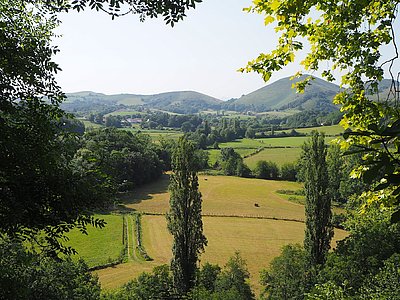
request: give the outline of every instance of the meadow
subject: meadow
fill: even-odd
[[[267,268],[271,260],[280,253],[282,246],[289,243],[302,243],[304,235],[304,206],[288,200],[288,195],[279,194],[278,190],[290,190],[295,191],[301,189],[302,185],[296,182],[276,181],[223,176],[212,176],[200,175],[199,180],[199,188],[202,194],[204,231],[208,241],[208,245],[201,257],[201,263],[209,262],[224,265],[237,250],[245,260],[251,275],[250,282],[255,292],[260,293],[259,276],[260,270]],[[103,288],[116,288],[136,277],[142,272],[150,272],[155,265],[168,264],[171,258],[171,250],[172,238],[166,228],[165,213],[169,210],[168,175],[164,175],[160,180],[137,189],[134,193],[121,196],[122,211],[126,213],[125,218],[128,233],[126,262],[115,266],[95,271],[98,275]],[[74,246],[82,257],[92,266],[117,258],[123,248],[122,241],[122,215],[103,215],[108,224],[106,228],[101,230],[91,228],[87,237],[75,232],[70,236],[71,240],[70,245]],[[142,212],[142,244],[153,261],[146,261],[136,253],[135,226],[131,212]],[[334,243],[346,236],[346,232],[336,229]]]
[[[124,248],[122,240],[122,231],[123,221],[121,215],[107,214],[109,215],[98,215],[94,216],[105,220],[107,224],[105,229],[96,228],[89,226],[87,231],[88,235],[83,234],[78,230],[71,231],[67,236],[69,239],[68,245],[78,250],[78,255],[74,255],[74,259],[83,258],[90,267],[101,265],[118,260]]]
[[[203,215],[274,218],[304,220],[304,206],[291,202],[287,200],[276,192],[278,190],[297,190],[302,188],[302,184],[295,182],[279,181],[255,179],[242,178],[230,176],[215,176],[199,175],[199,189],[202,194],[203,204]],[[137,190],[133,193],[124,195],[121,200],[125,207],[131,210],[154,214],[165,214],[169,209],[169,201],[168,186],[169,180],[168,175],[164,175],[162,179]],[[258,207],[254,205],[258,203]]]
[[[124,128],[120,128],[120,130],[124,130],[129,131],[133,133],[136,133],[140,131],[141,133],[149,135],[153,141],[158,142],[161,138],[168,139],[173,139],[175,140],[184,134],[180,131],[172,130],[167,130],[147,129],[141,129],[138,127],[126,127]]]
[[[250,169],[254,169],[258,161],[262,160],[275,162],[278,166],[282,166],[286,163],[293,163],[297,161],[300,157],[301,152],[301,148],[297,147],[295,148],[267,148],[256,154],[248,157],[244,159],[244,161]]]
[[[261,160],[271,161],[275,162],[279,167],[286,163],[294,163],[299,159],[302,145],[310,138],[307,136],[297,136],[295,137],[275,137],[269,138],[247,139],[247,138],[219,144],[220,149],[229,147],[234,149],[238,154],[245,158],[245,162],[251,169],[255,168],[257,162]],[[213,166],[220,156],[220,150],[216,149],[209,149],[209,162],[210,166]],[[335,126],[327,126],[323,127],[316,127],[323,129],[328,128],[330,133],[338,132],[339,127]],[[337,137],[333,136],[326,136],[325,141],[328,144]],[[304,134],[309,133],[316,128],[308,128],[303,130]]]
[[[338,136],[344,132],[344,130],[342,126],[338,125],[333,125],[329,126],[314,127],[308,128],[300,128],[296,129],[297,132],[303,134],[310,135],[313,130],[317,130],[317,131],[325,133],[326,136]],[[286,130],[282,131],[278,131],[275,133],[283,132],[287,133],[287,134],[291,132],[291,130]]]

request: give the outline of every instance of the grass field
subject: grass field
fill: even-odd
[[[297,137],[277,137],[271,138],[249,139],[242,139],[219,144],[220,149],[229,147],[232,148],[243,157],[246,157],[245,162],[252,170],[256,165],[257,161],[264,160],[269,160],[281,165],[285,163],[295,162],[300,156],[301,150],[301,146],[310,138],[306,136],[301,136]],[[220,150],[214,149],[209,149],[209,163],[212,167],[218,159],[220,154]],[[331,136],[326,136],[325,141],[328,145],[335,137]],[[331,132],[337,131],[337,127],[331,126]],[[264,148],[264,149],[256,154],[257,150],[261,149]],[[308,129],[310,133],[312,129]],[[327,128],[327,126],[322,128]]]
[[[137,128],[121,128],[121,130],[131,131],[131,132],[135,133],[139,131],[144,134],[145,134],[149,135],[152,139],[152,140],[156,142],[160,140],[161,138],[162,137],[166,139],[178,139],[181,135],[182,137],[183,133],[179,131],[171,130],[159,130],[151,129],[153,130],[148,130]]]
[[[84,235],[78,230],[74,230],[67,235],[70,239],[67,245],[72,247],[78,251],[78,255],[74,256],[77,258],[82,258],[87,262],[90,267],[104,264],[108,262],[117,260],[124,247],[122,243],[122,216],[109,214],[111,215],[97,215],[96,217],[103,219],[107,222],[106,228],[100,229],[92,227],[88,227],[88,235]]]
[[[228,148],[228,147],[236,149],[241,149],[245,148],[250,149],[257,149],[261,147],[265,147],[265,146],[262,141],[261,143],[259,140],[253,139],[249,139],[245,138],[243,139],[237,140],[230,142],[223,143],[219,144],[220,148]]]
[[[105,117],[108,116],[129,116],[134,114],[135,115],[139,114],[143,114],[142,112],[131,110],[118,110],[104,115]]]
[[[209,262],[223,266],[236,251],[239,251],[242,257],[246,260],[248,268],[251,274],[250,282],[254,290],[258,293],[260,292],[259,277],[259,273],[262,269],[267,268],[271,260],[280,253],[282,246],[289,243],[302,243],[304,234],[304,224],[300,223],[274,220],[205,217],[203,218],[204,228],[204,233],[208,240],[208,245],[201,257],[201,263]],[[147,263],[131,263],[124,266],[102,270],[97,272],[103,287],[117,287],[120,282],[125,282],[131,279],[133,275],[137,273],[137,269],[149,270],[153,266],[161,264],[169,264],[172,255],[171,252],[172,238],[166,228],[166,221],[164,216],[143,216],[143,221],[144,245],[148,253],[155,261]],[[346,233],[338,229],[335,233],[335,241],[344,238]],[[110,276],[115,271],[116,277]]]
[[[301,148],[267,148],[258,153],[254,155],[244,159],[244,162],[248,165],[250,169],[254,169],[258,161],[262,160],[275,162],[279,167],[286,163],[293,163],[299,159],[301,152]]]
[[[235,251],[239,251],[241,255],[247,262],[248,268],[251,274],[250,282],[257,295],[260,291],[259,278],[260,270],[267,268],[271,260],[279,254],[282,246],[291,243],[302,243],[304,236],[304,205],[288,201],[288,195],[277,194],[277,190],[298,190],[303,186],[297,182],[274,181],[223,176],[212,176],[200,175],[199,180],[199,187],[202,194],[204,232],[208,240],[208,245],[201,257],[201,263],[210,262],[223,266]],[[137,189],[133,194],[125,194],[121,199],[127,210],[161,214],[159,215],[142,215],[142,241],[145,249],[153,261],[145,261],[137,256],[133,250],[134,246],[134,240],[129,241],[129,259],[126,263],[96,271],[98,275],[103,288],[116,288],[136,277],[142,272],[150,272],[154,266],[170,263],[172,238],[166,228],[165,212],[169,211],[168,175],[164,175],[160,180]],[[106,220],[109,224],[105,230],[90,232],[89,239],[85,240],[79,236],[75,237],[71,236],[71,240],[83,258],[95,257],[97,262],[90,262],[91,266],[113,255],[118,256],[121,250],[122,216],[105,215]],[[335,230],[335,238],[333,244],[346,236],[346,232],[339,230]],[[129,237],[134,238],[132,220],[129,216],[128,229]],[[108,254],[112,250],[115,254]]]
[[[278,190],[297,190],[301,188],[301,184],[294,182],[251,179],[227,176],[211,176],[201,175],[199,178],[199,189],[202,194],[203,204],[203,214],[207,215],[244,216],[258,216],[272,218],[286,218],[300,220],[304,220],[304,206],[290,202],[275,192]],[[125,195],[122,200],[126,207],[138,211],[153,213],[165,213],[169,210],[168,175],[164,175],[160,181],[150,184],[138,189],[131,195]],[[254,206],[256,202],[260,207]]]
[[[80,119],[80,121],[82,121],[84,123],[85,127],[85,129],[94,128],[100,128],[105,126],[99,124],[93,123],[87,120],[84,120]]]
[[[339,125],[333,125],[329,126],[324,126],[308,128],[299,128],[295,130],[300,133],[309,135],[313,130],[316,130],[320,132],[324,132],[326,136],[337,136],[344,132],[344,128]],[[284,132],[288,133],[292,131],[290,130],[287,130],[283,131],[277,131],[277,133],[280,132]]]

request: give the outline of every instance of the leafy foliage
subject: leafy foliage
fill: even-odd
[[[78,152],[76,156],[77,165],[83,168],[94,169],[99,169],[103,174],[107,175],[114,185],[121,191],[128,190],[141,185],[157,178],[162,174],[163,169],[163,165],[158,156],[156,147],[147,135],[137,134],[112,128],[108,128],[89,131],[84,136],[82,147]]]
[[[254,299],[254,296],[247,281],[250,275],[247,269],[245,262],[237,251],[234,256],[229,259],[223,270],[217,265],[212,265],[206,264],[198,273],[198,283],[190,294],[190,299],[196,299],[200,300],[204,299],[227,300],[249,300]]]
[[[256,178],[263,179],[277,179],[279,174],[279,169],[276,163],[275,163],[271,161],[262,161],[262,160],[257,162],[256,167],[254,171],[254,176],[255,174]]]
[[[300,245],[288,245],[283,247],[281,254],[271,262],[269,270],[262,271],[261,276],[261,284],[266,288],[262,293],[262,299],[303,299],[305,280],[305,264],[306,254]]]
[[[66,121],[69,117],[57,106],[64,97],[55,81],[54,75],[59,69],[51,58],[58,48],[51,46],[52,31],[58,23],[54,15],[46,16],[23,1],[5,1],[0,2],[0,57],[0,84],[1,88],[0,99],[0,232],[21,240],[34,239],[40,231],[41,243],[50,252],[60,251],[71,252],[71,250],[62,246],[61,239],[65,232],[76,226],[85,232],[86,225],[104,226],[104,222],[91,218],[90,214],[93,209],[103,205],[107,200],[107,193],[98,182],[99,176],[94,171],[90,174],[76,168],[72,159],[78,146],[76,135],[72,133]]]
[[[237,152],[235,152],[233,148],[225,148],[221,149],[221,155],[220,160],[219,162],[223,171],[225,175],[229,175],[230,176],[234,175],[242,177],[249,177],[251,173],[250,169],[244,164],[243,159]]]
[[[277,47],[270,54],[261,54],[241,71],[254,71],[260,73],[267,81],[273,72],[279,70],[294,61],[296,52],[303,49],[304,41],[311,45],[301,63],[307,71],[322,70],[322,75],[331,82],[335,80],[335,71],[339,71],[343,74],[340,81],[343,89],[335,97],[334,102],[341,105],[341,109],[344,114],[341,124],[351,132],[346,133],[342,147],[351,151],[363,153],[363,165],[353,171],[353,176],[363,179],[372,188],[364,194],[368,199],[367,205],[377,202],[384,207],[398,207],[393,214],[392,222],[400,220],[399,139],[400,126],[398,105],[400,97],[399,87],[394,68],[394,61],[399,57],[395,40],[395,24],[399,4],[398,0],[370,1],[337,0],[328,2],[320,1],[304,1],[300,3],[287,0],[263,0],[252,2],[255,4],[247,10],[265,14],[265,24],[275,23],[275,29],[280,35]],[[391,82],[389,91],[383,99],[378,89],[386,70],[390,76]],[[391,45],[393,49],[393,57],[383,58],[381,50],[385,45]],[[297,84],[298,90],[304,90],[311,78]]]
[[[313,281],[318,267],[325,263],[327,253],[330,247],[330,242],[333,235],[333,230],[331,222],[332,213],[331,212],[331,200],[328,194],[328,174],[326,162],[326,148],[323,134],[313,131],[310,140],[304,144],[303,151],[300,162],[304,181],[304,187],[306,199],[305,209],[306,211],[306,229],[305,233],[304,246],[307,256],[306,264],[309,269],[308,280]]]
[[[173,173],[170,180],[170,211],[167,215],[168,229],[174,238],[173,243],[173,257],[171,263],[171,269],[173,274],[174,286],[179,295],[184,295],[195,285],[195,274],[199,255],[207,244],[207,240],[203,233],[203,225],[201,215],[201,207],[202,203],[201,194],[198,189],[197,162],[195,155],[195,149],[192,143],[188,141],[184,138],[180,138],[174,149],[172,159],[172,169]]]
[[[398,252],[400,245],[399,224],[390,224],[390,211],[382,213],[375,209],[371,211],[367,215],[359,216],[355,214],[346,224],[348,229],[350,229],[350,236],[339,243],[335,252],[329,255],[325,267],[320,274],[321,277],[320,282],[324,282],[331,281],[345,290],[345,294],[351,296],[359,294],[362,286],[368,284],[369,276],[375,276],[384,265],[384,261],[390,258],[394,254]]]
[[[0,299],[16,299],[20,300],[27,299],[62,299],[84,299],[88,300],[93,299],[99,299],[100,295],[100,285],[97,278],[90,273],[86,264],[83,261],[73,262],[70,258],[63,261],[57,261],[51,258],[33,253],[27,253],[21,244],[11,242],[7,240],[0,239]]]

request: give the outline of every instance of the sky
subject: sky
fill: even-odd
[[[141,23],[137,15],[129,15],[112,20],[110,16],[104,13],[88,10],[78,13],[73,11],[59,15],[62,22],[56,32],[60,37],[54,41],[61,51],[55,56],[55,60],[63,70],[57,75],[57,79],[64,92],[93,91],[108,94],[130,93],[135,94],[154,94],[172,91],[197,91],[224,100],[240,97],[266,85],[259,74],[251,73],[241,73],[236,71],[263,52],[267,53],[273,50],[278,38],[272,26],[265,27],[262,15],[243,12],[243,8],[251,5],[251,0],[203,0],[195,10],[189,10],[186,18],[178,23],[172,28],[160,19],[148,19]],[[301,59],[301,54],[295,62],[281,71],[274,73],[268,84],[282,78],[291,76],[301,69],[298,63]],[[384,58],[393,55],[392,46],[384,51]],[[397,19],[395,28],[400,28],[400,20]],[[319,76],[318,72],[312,75]]]
[[[204,0],[195,10],[188,11],[187,17],[172,28],[160,19],[148,19],[141,23],[136,15],[129,15],[112,20],[110,16],[103,13],[88,10],[82,13],[71,12],[60,15],[62,23],[56,32],[61,36],[54,41],[61,51],[54,58],[63,71],[57,75],[58,82],[65,92],[92,91],[108,94],[128,93],[139,94],[153,94],[171,91],[194,90],[224,100],[240,97],[266,85],[260,75],[254,73],[244,74],[237,71],[240,67],[244,67],[248,61],[257,57],[260,52],[269,52],[276,43],[276,36],[273,28],[265,28],[262,16],[243,12],[243,8],[251,4],[251,0]],[[275,74],[269,83],[281,78],[293,75],[298,70],[295,65],[283,71]]]

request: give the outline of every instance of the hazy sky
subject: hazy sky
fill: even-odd
[[[57,77],[59,83],[65,92],[94,91],[109,94],[125,93],[150,94],[182,90],[195,90],[225,100],[247,94],[265,85],[260,76],[254,73],[244,74],[237,72],[240,67],[244,67],[248,61],[256,57],[261,52],[269,52],[275,46],[277,37],[272,27],[265,28],[262,16],[243,12],[243,7],[248,7],[252,0],[205,0],[194,10],[190,10],[187,17],[173,28],[163,23],[161,19],[149,19],[141,23],[136,15],[129,15],[113,20],[104,13],[88,11],[81,13],[71,12],[61,15],[62,23],[56,33],[63,35],[55,41],[61,51],[55,58],[63,70]],[[274,74],[269,83],[281,78],[293,75],[300,68],[295,63],[283,71]]]
[[[136,15],[129,15],[113,20],[104,13],[90,12],[78,13],[72,12],[61,15],[62,24],[56,32],[63,35],[55,41],[61,51],[55,58],[63,70],[57,77],[59,83],[66,93],[87,90],[109,94],[122,93],[151,94],[179,90],[195,90],[224,100],[246,94],[266,85],[258,74],[244,74],[237,72],[238,68],[245,66],[248,60],[255,58],[260,52],[272,50],[276,37],[272,28],[265,29],[262,16],[243,12],[242,8],[250,5],[251,0],[205,0],[194,10],[189,11],[188,17],[171,28],[163,23],[161,19],[149,19],[141,23]],[[274,76],[271,81],[292,75],[295,69],[291,68]]]

